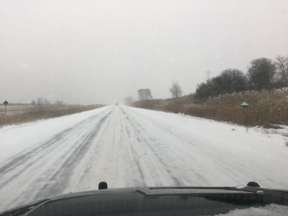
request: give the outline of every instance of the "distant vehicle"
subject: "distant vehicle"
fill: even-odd
[[[102,182],[98,185],[99,191],[92,191],[68,194],[53,198],[50,198],[0,213],[0,216],[18,216],[22,215],[29,216],[54,216],[58,215],[65,216],[71,215],[75,216],[102,215],[156,215],[160,216],[173,215],[207,215],[224,214],[232,210],[264,206],[269,204],[288,205],[288,191],[277,190],[262,188],[255,182],[249,182],[246,187],[240,189],[235,187],[142,187],[118,189],[107,189],[107,183]]]

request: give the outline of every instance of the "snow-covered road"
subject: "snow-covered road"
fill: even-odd
[[[32,201],[71,192],[96,189],[99,181],[107,181],[109,188],[141,186],[230,186],[243,185],[251,180],[259,182],[261,186],[288,189],[288,149],[285,145],[285,137],[274,134],[267,134],[251,129],[247,132],[243,127],[197,118],[168,113],[133,108],[122,106],[110,106],[68,116],[15,126],[8,126],[0,129],[0,212],[9,208]]]

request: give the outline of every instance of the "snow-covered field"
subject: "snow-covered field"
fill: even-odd
[[[72,115],[20,125],[7,126],[0,129],[0,212],[9,208],[36,200],[71,192],[96,189],[99,181],[107,181],[110,188],[141,186],[231,186],[244,185],[250,180],[256,181],[264,187],[288,189],[288,148],[285,144],[285,137],[279,134],[268,134],[252,128],[247,132],[244,127],[175,114],[133,108],[122,106],[109,106],[94,110]]]

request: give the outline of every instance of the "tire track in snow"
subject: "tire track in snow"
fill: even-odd
[[[56,134],[51,138],[45,141],[35,144],[35,146],[31,147],[30,148],[19,153],[13,157],[3,162],[6,165],[3,165],[0,169],[0,175],[2,175],[16,167],[18,165],[23,163],[23,161],[26,161],[32,157],[33,157],[39,152],[43,151],[48,148],[53,147],[53,145],[57,145],[62,141],[66,139],[68,134],[74,132],[72,131],[76,131],[88,122],[92,121],[100,116],[96,115],[88,118],[78,123],[72,127],[66,129]]]
[[[0,183],[0,189],[10,182],[12,180],[21,175],[25,170],[38,161],[44,156],[41,153],[45,152],[45,154],[49,154],[49,152],[53,151],[55,147],[65,142],[69,138],[69,134],[73,133],[78,130],[84,127],[88,123],[100,117],[97,115],[88,118],[78,123],[72,127],[66,129],[58,133],[51,138],[45,141],[39,143],[27,150],[23,151],[12,158],[8,160],[8,161],[4,166],[0,167],[0,176],[1,174]],[[5,178],[5,174],[11,171],[13,172],[16,167],[21,166],[21,169],[16,172],[11,176],[9,178]]]
[[[238,164],[233,164],[233,166],[231,166],[231,161],[229,160],[225,160],[225,162],[222,156],[223,152],[220,150],[214,148],[213,151],[205,146],[203,148],[203,145],[198,145],[196,150],[201,151],[203,155],[207,156],[213,160],[213,166],[217,167],[219,171],[219,173],[230,173],[229,177],[235,179],[235,181],[240,181],[244,182],[248,180],[244,177],[243,177],[242,173],[249,173],[250,177],[254,175],[254,173],[252,173],[248,170],[242,167]],[[160,124],[155,121],[151,121],[148,117],[145,121],[149,121],[149,124],[156,126],[155,127],[172,136],[177,140],[179,140],[178,144],[182,144],[187,146],[191,145],[191,147],[195,147],[193,142],[191,141],[198,142],[196,141],[197,140],[189,139],[183,135],[181,137],[180,134],[175,133],[161,124]],[[195,175],[196,175],[205,182],[206,182],[206,186],[210,184],[201,176],[196,172],[195,171]],[[133,112],[138,118],[138,114],[133,110],[129,109],[129,112]],[[230,166],[227,166],[227,164],[230,164]]]
[[[125,117],[129,123],[130,124],[131,124],[135,131],[137,135],[137,139],[139,143],[143,143],[147,145],[150,149],[153,154],[162,165],[166,171],[167,171],[174,182],[175,184],[175,186],[182,186],[181,181],[180,179],[175,176],[167,165],[161,158],[153,146],[154,145],[158,145],[151,139],[149,139],[149,135],[145,133],[145,128],[131,116],[128,116],[127,112],[124,109],[120,108]],[[139,162],[139,159],[137,159],[137,154],[135,150],[131,147],[133,154],[134,160],[138,168],[138,170],[140,170],[141,177],[145,180],[145,175],[143,174],[141,166]],[[143,130],[139,130],[140,127]],[[129,131],[127,128],[126,131]]]
[[[73,126],[59,132],[48,139],[35,145],[31,148],[18,154],[10,160],[2,170],[3,172],[0,177],[0,193],[8,193],[6,191],[13,194],[13,190],[16,185],[18,196],[12,196],[4,200],[0,197],[0,208],[2,205],[7,207],[26,202],[48,197],[58,195],[69,185],[69,177],[73,172],[74,165],[83,157],[90,147],[93,140],[97,135],[102,125],[111,113],[108,107],[108,112],[102,112],[85,119]],[[82,134],[78,138],[77,134]],[[75,140],[75,133],[77,138]],[[59,149],[60,154],[57,153]]]
[[[107,132],[113,124],[111,122],[113,119],[115,114],[113,109],[110,114],[101,125],[101,133],[97,134],[97,135],[93,141],[93,146],[91,146],[90,151],[85,155],[85,159],[82,160],[83,164],[78,164],[76,165],[81,167],[78,169],[78,173],[79,173],[73,183],[77,182],[76,186],[81,185],[81,186],[82,187],[77,187],[76,191],[88,189],[85,186],[87,186],[87,177],[93,178],[91,177],[91,173],[93,174],[97,169],[97,171],[102,168],[104,167],[98,166],[98,164],[100,159],[105,156],[105,151],[107,147],[103,142],[102,137],[103,139],[103,134],[106,134]],[[98,181],[97,183],[93,189],[97,188],[98,184]],[[82,185],[84,185],[83,189]],[[96,167],[94,166],[97,165]]]
[[[102,125],[111,113],[110,111],[108,114],[101,118],[95,128],[88,133],[85,138],[82,136],[84,138],[79,144],[78,142],[78,146],[72,153],[71,151],[70,155],[58,170],[56,170],[54,174],[48,181],[49,182],[57,182],[57,184],[47,184],[41,189],[40,189],[39,193],[35,195],[34,199],[40,199],[45,198],[54,194],[61,194],[69,184],[69,178],[71,175],[75,166],[84,156],[91,146],[93,141],[97,135]]]

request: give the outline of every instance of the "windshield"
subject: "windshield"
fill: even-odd
[[[87,0],[29,0],[25,1],[1,0],[0,7],[0,212],[28,203],[73,192],[97,190],[99,181],[107,182],[109,188],[122,188],[148,186],[175,186],[179,187],[198,186],[244,186],[251,181],[258,182],[262,187],[288,190],[288,77],[288,4],[286,0],[220,0],[216,1],[202,0],[189,1],[183,0],[101,0],[97,1]]]

